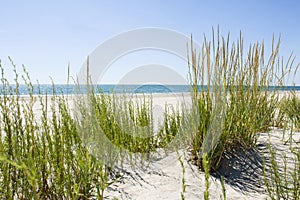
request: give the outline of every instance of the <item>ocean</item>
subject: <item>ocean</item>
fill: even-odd
[[[153,85],[155,84],[147,85],[122,85],[104,84],[102,85],[94,85],[95,91],[98,93],[102,92],[106,94],[115,93],[143,93],[147,94],[164,93],[187,93],[191,91],[190,85]],[[72,84],[73,85],[62,84],[58,84],[54,86],[50,84],[42,84],[38,85],[33,85],[33,90],[28,90],[28,85],[19,85],[18,91],[19,95],[28,95],[31,93],[34,95],[44,95],[49,94],[47,95],[60,94],[77,94],[79,90],[81,93],[86,91],[86,87],[83,85],[80,86]],[[16,85],[10,85],[10,87],[4,87],[0,85],[0,95],[3,95],[4,93],[9,94],[16,95]],[[269,86],[269,90],[279,89],[282,91],[290,91],[294,90],[296,91],[300,91],[300,86],[286,86],[282,87],[274,86]],[[201,86],[198,86],[199,90],[201,90]],[[208,87],[204,86],[204,90]]]

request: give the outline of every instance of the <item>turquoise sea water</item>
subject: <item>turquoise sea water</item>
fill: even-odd
[[[104,93],[147,93],[145,94],[154,93],[183,93],[190,92],[190,85],[93,85],[97,89],[94,91],[101,91]],[[82,85],[83,86],[73,85],[59,84],[54,86],[54,87],[50,84],[43,84],[39,85],[33,85],[33,89],[32,94],[35,95],[41,94],[42,95],[49,94],[47,95],[58,94],[75,94],[79,91],[84,93],[86,91],[86,87]],[[4,93],[16,95],[16,86],[11,84],[11,88],[4,88],[0,86],[0,95],[3,95]],[[30,91],[26,85],[20,85],[18,91],[19,95],[29,95]],[[282,91],[289,91],[293,90],[300,91],[300,86],[287,86],[279,88]],[[269,90],[279,89],[278,87],[270,87]],[[204,86],[204,90],[208,87]],[[199,91],[201,88],[199,85]]]

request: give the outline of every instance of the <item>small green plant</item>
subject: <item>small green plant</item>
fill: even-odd
[[[278,122],[279,120],[284,123],[285,123],[285,127],[286,126],[290,125],[290,128],[300,129],[300,100],[295,91],[292,91],[289,95],[281,100],[279,106],[279,113],[280,113],[278,117],[279,117]],[[282,128],[283,126],[284,128],[284,124],[280,124]]]
[[[225,181],[223,175],[221,178],[221,183],[222,189],[223,199],[226,200],[227,198],[226,199],[226,194]]]
[[[300,183],[300,152],[299,147],[290,147],[288,153],[292,155],[292,157],[287,158],[286,154],[280,156],[276,151],[271,145],[269,140],[268,149],[268,153],[270,157],[269,160],[270,165],[268,165],[265,158],[264,167],[264,180],[267,190],[268,194],[271,199],[293,199],[297,200],[300,199]],[[278,163],[283,163],[283,166],[282,166]]]
[[[209,172],[210,168],[209,164],[210,166],[208,155],[205,153],[203,156],[203,161],[202,159],[203,163],[202,164],[204,169],[205,177],[205,186],[204,199],[207,200],[209,199],[209,179],[210,175]]]
[[[166,105],[165,109],[163,125],[159,131],[158,135],[157,136],[158,143],[158,147],[162,148],[166,148],[168,144],[170,144],[172,141],[175,142],[177,141],[173,141],[175,137],[176,136],[180,133],[182,124],[182,115],[178,112],[180,111],[175,111],[174,107],[168,108]],[[179,141],[182,142],[184,141]]]
[[[182,178],[181,180],[182,186],[181,199],[183,200],[185,199],[185,195],[184,195],[186,191],[185,175],[185,168],[181,155],[180,157],[178,152],[177,151],[178,159],[179,160],[182,170]]]

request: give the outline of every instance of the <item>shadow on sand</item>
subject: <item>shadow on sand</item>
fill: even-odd
[[[220,168],[216,171],[212,173],[212,176],[219,178],[223,176],[226,183],[230,185],[234,188],[242,192],[258,192],[263,193],[265,192],[263,171],[264,163],[263,152],[267,151],[267,144],[260,144],[255,148],[245,150],[241,147],[239,147],[229,153],[224,153],[224,158],[221,162]]]

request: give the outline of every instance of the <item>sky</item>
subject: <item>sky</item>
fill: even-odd
[[[7,56],[10,56],[19,70],[24,63],[33,83],[37,80],[41,83],[50,83],[52,78],[55,83],[66,83],[69,63],[72,77],[76,77],[87,57],[100,45],[106,41],[118,35],[131,30],[150,27],[172,30],[188,36],[192,34],[194,39],[199,42],[203,41],[203,35],[210,35],[212,28],[220,27],[221,34],[226,35],[230,31],[232,41],[237,39],[241,30],[246,44],[264,41],[266,50],[270,49],[273,35],[277,38],[281,35],[281,54],[286,60],[292,51],[296,57],[296,61],[300,62],[300,1],[258,0],[197,1],[188,0],[184,1],[174,0],[139,0],[115,1],[90,0],[82,1],[77,0],[69,1],[60,0],[44,1],[35,1],[31,0],[23,1],[12,0],[8,1],[0,0],[1,5],[0,12],[0,57],[7,79],[12,80],[12,69]],[[171,68],[185,78],[188,71],[186,63],[174,56],[166,55],[162,52],[152,52],[148,50],[142,53],[136,52],[121,57],[112,64],[102,77],[101,83],[116,83],[137,66],[148,65],[152,62],[161,63]],[[296,78],[296,84],[300,85],[299,71]]]

